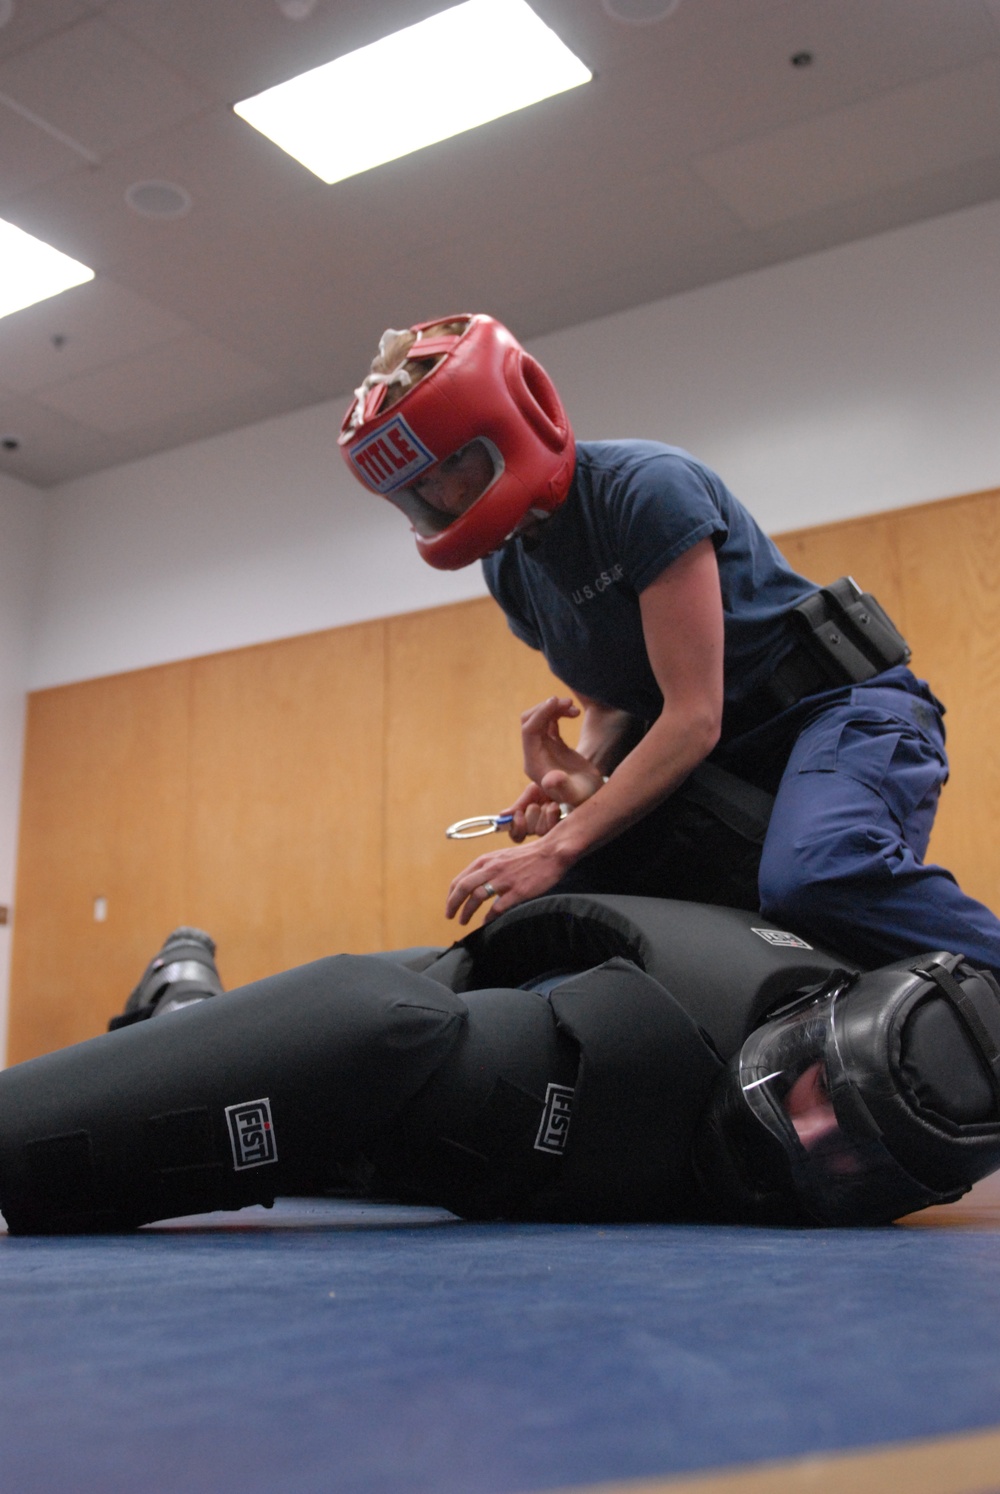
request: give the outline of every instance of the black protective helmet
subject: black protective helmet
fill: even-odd
[[[110,1020],[109,1030],[186,1008],[193,1003],[224,992],[215,962],[216,944],[204,930],[182,925],[169,934],[127,1000],[124,1011]]]
[[[959,955],[938,953],[861,975],[840,973],[776,1011],[750,1035],[718,1081],[695,1143],[695,1163],[702,1188],[720,1217],[758,1223],[884,1224],[928,1205],[953,1201],[1000,1165],[1000,988],[992,974],[971,968]]]

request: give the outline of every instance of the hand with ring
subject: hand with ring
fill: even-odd
[[[542,839],[490,852],[478,857],[453,880],[449,889],[445,911],[448,918],[457,917],[463,927],[492,898],[492,903],[485,915],[486,923],[518,904],[545,893],[565,874],[574,859],[552,843],[558,838],[547,836]]]

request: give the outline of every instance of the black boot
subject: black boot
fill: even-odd
[[[223,992],[214,957],[217,945],[206,932],[192,927],[179,927],[169,934],[161,949],[148,966],[141,979],[127,1000],[123,1013],[109,1020],[109,1031],[158,1015],[164,1015]]]

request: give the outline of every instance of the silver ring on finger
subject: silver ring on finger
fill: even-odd
[[[483,884],[483,889],[487,896],[494,898],[498,897],[501,895],[497,889],[493,886],[491,882],[488,881]]]

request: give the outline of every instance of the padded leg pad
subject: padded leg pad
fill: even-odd
[[[286,972],[159,1019],[119,1030],[0,1072],[0,1206],[12,1233],[127,1229],[152,1220],[215,1209],[234,1209],[314,1187],[380,1136],[446,1057],[465,1027],[465,1002],[439,983],[390,962],[369,957],[337,956]]]

